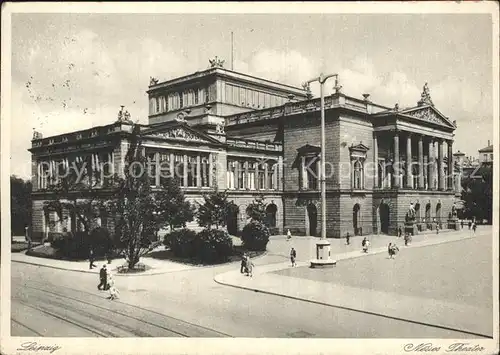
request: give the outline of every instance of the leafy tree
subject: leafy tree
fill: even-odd
[[[252,203],[248,205],[246,211],[251,220],[257,222],[264,223],[267,217],[266,208],[267,205],[264,201],[264,197],[257,197]]]
[[[31,225],[31,213],[32,209],[31,198],[32,185],[30,181],[26,181],[13,175],[10,177],[11,189],[11,223],[12,235],[25,235],[25,227]]]
[[[190,202],[185,200],[185,196],[180,186],[179,180],[173,177],[169,177],[162,183],[161,190],[155,194],[155,200],[157,212],[158,223],[162,226],[169,226],[171,231],[175,228],[182,227],[186,228],[186,223],[194,220],[195,208]]]
[[[130,140],[131,143],[125,159],[124,175],[124,179],[118,179],[115,186],[115,198],[108,203],[108,210],[116,216],[115,234],[117,239],[117,248],[121,254],[127,261],[129,269],[133,269],[137,264],[142,256],[148,253],[157,246],[156,239],[159,228],[159,223],[156,215],[156,205],[153,196],[148,175],[145,173],[147,168],[147,161],[142,152],[142,148],[140,139],[139,126],[134,126]]]
[[[210,229],[214,226],[218,229],[226,226],[228,217],[231,210],[235,206],[233,202],[228,201],[228,196],[227,192],[214,191],[214,192],[204,195],[204,203],[199,206],[197,213],[198,222],[200,226]]]
[[[480,176],[480,178],[466,178],[463,182],[462,200],[465,202],[463,215],[468,218],[475,218],[480,220],[485,219],[490,223],[492,222],[493,189],[493,173],[491,165],[483,165],[473,176]]]

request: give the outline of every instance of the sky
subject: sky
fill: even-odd
[[[29,179],[31,172],[30,147],[34,128],[46,137],[114,122],[121,105],[125,105],[135,122],[147,123],[148,104],[146,92],[151,75],[162,81],[209,68],[208,60],[218,56],[230,67],[231,51],[231,32],[234,32],[234,70],[296,86],[320,73],[338,73],[344,94],[361,98],[363,93],[370,93],[372,101],[392,107],[397,103],[402,107],[415,107],[426,81],[436,108],[451,120],[457,120],[454,149],[473,156],[493,138],[492,64],[492,20],[489,14],[197,14],[122,14],[20,13],[12,14],[11,149],[11,173]],[[327,85],[327,94],[331,92],[334,84],[333,78]],[[318,87],[312,86],[313,93],[318,93]]]

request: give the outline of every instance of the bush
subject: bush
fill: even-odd
[[[91,231],[89,236],[86,232],[66,233],[53,233],[52,236],[51,247],[57,250],[57,254],[63,258],[74,259],[87,259],[89,256],[89,251],[92,246],[94,253],[94,257],[98,257],[103,256],[113,250],[113,241],[107,229],[99,227]]]
[[[197,236],[195,232],[191,230],[183,228],[185,229],[175,230],[171,232],[165,236],[164,241],[165,246],[169,247],[174,255],[178,257],[186,257],[190,258],[196,256],[195,244],[195,240]]]
[[[233,252],[233,246],[232,239],[227,232],[223,230],[213,229],[205,229],[198,233],[195,242],[195,248],[196,254],[200,259],[201,262],[210,264],[228,261]]]
[[[269,241],[269,229],[263,224],[259,222],[253,221],[246,225],[243,229],[242,234],[242,238],[243,244],[248,250],[259,251],[265,251],[267,244]]]

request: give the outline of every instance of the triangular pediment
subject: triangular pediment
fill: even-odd
[[[299,154],[317,153],[320,153],[321,151],[321,147],[313,145],[307,144],[303,146],[302,146],[296,150],[300,153]]]
[[[433,106],[429,105],[419,106],[398,112],[399,115],[409,116],[409,117],[423,121],[425,121],[447,127],[452,128],[456,128],[455,124],[453,123],[446,117],[442,114]]]
[[[369,148],[360,142],[359,144],[353,145],[350,148],[349,146],[350,151],[355,151],[365,153],[369,150]]]
[[[168,122],[168,123],[156,125],[146,129],[141,132],[141,136],[144,138],[174,140],[197,143],[216,144],[220,145],[222,143],[206,134],[191,127],[186,122]]]

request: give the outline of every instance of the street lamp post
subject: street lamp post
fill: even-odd
[[[324,97],[324,85],[327,80],[332,77],[336,77],[338,80],[338,74],[334,74],[324,75],[322,72],[319,77],[307,81],[304,85],[309,91],[310,83],[318,81],[320,85],[320,101],[321,123],[321,145],[320,168],[320,178],[321,200],[321,238],[317,245],[317,258],[311,261],[311,267],[324,267],[336,265],[336,261],[330,259],[330,244],[326,238],[326,181],[325,174],[326,176],[325,168],[326,162],[325,153],[326,149],[325,136],[325,120]]]

